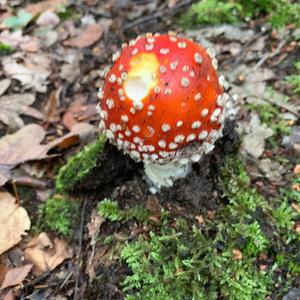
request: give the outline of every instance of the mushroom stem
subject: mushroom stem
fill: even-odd
[[[190,172],[191,168],[191,163],[181,164],[177,161],[175,162],[170,162],[162,165],[150,162],[144,163],[144,167],[147,179],[151,183],[152,187],[150,189],[151,192],[155,193],[159,191],[161,187],[171,187],[176,179],[182,178],[186,176]]]

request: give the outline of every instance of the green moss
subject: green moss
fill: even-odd
[[[39,206],[38,229],[41,230],[51,230],[63,235],[67,236],[71,234],[72,230],[72,226],[74,225],[76,220],[78,216],[79,203],[77,202],[66,199],[59,195],[57,195],[51,198],[50,198],[43,204]]]
[[[60,169],[56,178],[56,190],[59,192],[68,192],[72,191],[77,184],[83,181],[86,177],[96,165],[98,160],[102,153],[105,145],[106,139],[104,135],[101,135],[95,142],[88,145],[82,150],[69,159],[66,165],[61,168]]]
[[[58,15],[61,21],[71,20],[74,21],[78,19],[80,19],[80,14],[77,12],[75,7],[73,6],[68,6],[60,5],[58,11]]]
[[[128,220],[135,219],[140,222],[142,223],[147,221],[150,215],[150,213],[143,205],[135,206],[135,207],[124,210],[121,209],[118,205],[118,203],[113,201],[109,199],[105,199],[98,203],[97,210],[100,215],[105,218],[111,221],[115,221]]]
[[[298,61],[294,63],[296,69],[294,74],[290,75],[286,77],[286,82],[292,85],[294,89],[293,91],[296,93],[300,94],[300,61]]]
[[[260,16],[266,16],[269,23],[275,27],[283,27],[289,24],[295,24],[296,26],[300,26],[299,16],[300,12],[300,4],[291,2],[287,0],[276,0],[278,1],[270,0],[224,0],[220,1],[214,0],[202,0],[195,4],[193,4],[187,14],[182,17],[181,22],[184,26],[190,27],[199,24],[218,24],[227,23],[232,24],[243,21],[246,19],[253,19]]]
[[[213,24],[228,23],[233,24],[239,22],[239,13],[241,9],[240,5],[233,2],[229,2],[229,3],[216,0],[204,0],[194,4],[193,4],[187,14],[184,15],[181,20],[181,24],[185,27],[191,27],[197,24]]]
[[[128,242],[121,251],[121,261],[131,267],[132,273],[126,277],[123,283],[123,288],[126,300],[133,299],[201,299],[264,300],[274,291],[276,285],[281,286],[281,290],[277,289],[279,294],[284,295],[287,290],[286,281],[290,285],[294,284],[291,278],[300,270],[297,261],[297,236],[293,229],[297,217],[290,207],[290,202],[295,200],[296,196],[291,188],[282,189],[274,199],[267,200],[252,186],[243,161],[237,155],[228,158],[220,173],[219,188],[228,204],[218,210],[213,220],[205,219],[205,224],[199,228],[189,219],[174,219],[169,215],[165,215],[162,222],[152,227],[150,232],[139,236],[136,240]],[[130,216],[125,210],[121,210],[116,203],[107,200],[98,206],[98,210],[110,220],[123,220],[124,215]],[[263,252],[272,262],[265,271],[261,271],[259,267],[260,262],[259,257]],[[242,256],[238,258],[233,254],[237,252]]]
[[[3,43],[0,43],[0,54],[8,54],[14,51],[14,49],[11,45]]]
[[[220,241],[218,234],[215,238],[209,237],[194,226],[190,229],[181,222],[175,229],[170,226],[162,228],[158,233],[150,232],[149,239],[141,235],[137,241],[128,244],[121,252],[121,257],[132,270],[133,274],[126,277],[124,283],[124,291],[128,293],[126,299],[168,299],[172,300],[191,299],[217,299],[221,297],[227,299],[254,299],[264,299],[268,293],[268,286],[271,280],[265,273],[256,269],[251,260],[247,259],[241,260],[234,259],[232,252],[232,246],[228,240],[223,250],[218,249]]]

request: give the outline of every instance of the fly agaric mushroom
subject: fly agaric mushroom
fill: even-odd
[[[199,161],[203,155],[211,151],[214,147],[215,141],[221,136],[226,119],[234,117],[236,110],[233,105],[233,99],[225,92],[227,84],[223,76],[218,77],[216,70],[217,64],[214,51],[210,49],[205,50],[202,46],[188,39],[177,37],[173,32],[167,35],[153,34],[149,33],[134,40],[122,45],[122,53],[118,52],[113,55],[113,65],[107,73],[104,86],[99,92],[100,101],[99,110],[101,119],[99,128],[104,131],[109,140],[135,160],[144,162],[146,176],[154,188],[159,189],[164,186],[172,186],[175,179],[186,176],[191,168],[191,163]]]

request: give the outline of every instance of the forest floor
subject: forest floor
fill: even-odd
[[[276,299],[293,300],[300,299],[300,96],[300,28],[294,24],[275,29],[263,17],[236,24],[185,26],[181,19],[193,1],[134,1],[120,0],[102,1],[88,0],[80,1],[50,0],[46,1],[0,0],[0,286],[0,299],[194,299],[234,299],[239,300]],[[219,64],[218,73],[224,74],[229,83],[231,94],[238,94],[239,113],[235,121],[228,122],[213,152],[194,165],[191,175],[175,182],[174,186],[154,195],[150,193],[143,176],[143,166],[134,162],[105,141],[98,128],[99,118],[96,108],[98,101],[97,91],[104,83],[103,72],[111,62],[111,56],[122,44],[150,30],[154,32],[166,33],[170,30],[193,39],[206,47],[215,48]]]

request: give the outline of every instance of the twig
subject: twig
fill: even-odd
[[[281,102],[273,99],[272,97],[266,98],[267,97],[261,98],[263,97],[253,94],[247,94],[247,97],[253,97],[258,98],[263,101],[271,103],[283,109],[284,109],[289,112],[298,117],[300,116],[299,110],[300,108],[294,106],[290,104]]]
[[[60,289],[62,289],[67,282],[71,277],[73,275],[73,271],[71,271],[60,286]]]
[[[73,300],[78,300],[77,294],[78,294],[79,275],[80,273],[80,262],[82,250],[83,231],[84,223],[85,212],[87,201],[88,200],[84,200],[82,207],[81,216],[80,228],[79,237],[79,241],[77,257],[76,271],[75,278],[75,287]]]
[[[173,7],[171,8],[167,8],[160,10],[159,9],[156,13],[144,16],[142,16],[131,22],[124,25],[123,28],[125,30],[129,29],[135,26],[139,25],[143,23],[146,23],[162,17],[166,15],[173,14],[181,8],[185,6],[187,6],[196,1],[194,0],[182,0],[184,1],[180,2]]]
[[[38,189],[46,189],[47,187],[47,183],[44,181],[28,176],[20,176],[18,177],[14,177],[13,180],[11,180],[13,184],[17,185],[26,186]]]
[[[249,50],[249,46],[253,44],[255,42],[261,37],[268,33],[267,31],[261,31],[250,40],[248,41],[243,45],[239,55],[237,58],[232,58],[234,59],[231,64],[232,69],[233,68],[237,65],[242,61],[246,54],[246,50]]]
[[[257,63],[253,68],[253,69],[257,69],[258,68],[262,65],[264,64],[267,59],[272,58],[280,54],[281,49],[283,48],[287,41],[287,38],[281,40],[276,49],[274,50],[276,51],[266,53]]]
[[[11,182],[15,196],[16,200],[17,205],[18,204],[20,203],[20,199],[19,194],[17,188],[17,186],[15,180],[12,180]]]

